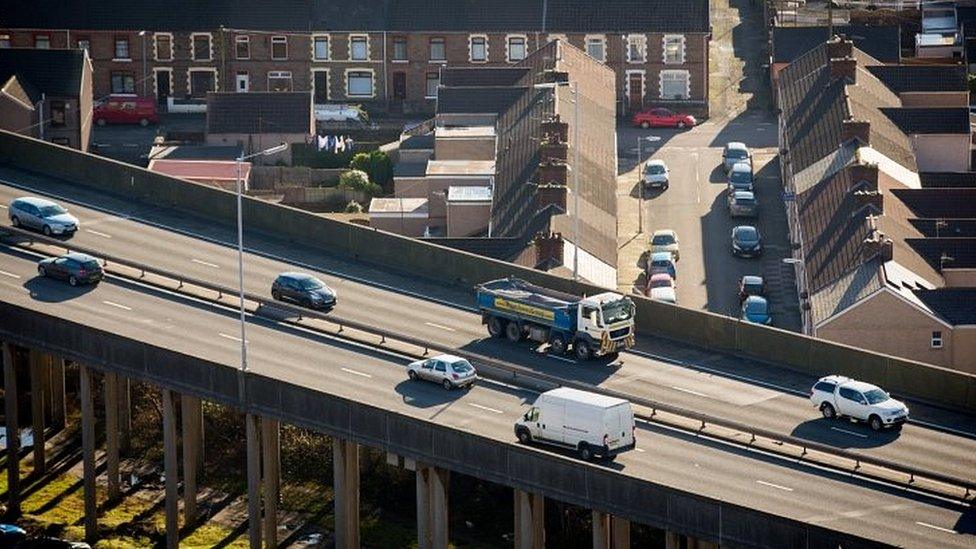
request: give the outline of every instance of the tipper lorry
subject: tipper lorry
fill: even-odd
[[[478,308],[482,315],[482,323],[487,325],[491,337],[504,337],[514,343],[525,339],[549,344],[550,353],[563,354],[572,351],[579,360],[615,353],[633,346],[635,338],[634,325],[635,306],[630,298],[611,292],[581,297],[537,286],[518,278],[511,277],[483,283],[476,287]]]

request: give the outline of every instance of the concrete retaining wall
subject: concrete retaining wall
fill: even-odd
[[[729,317],[674,306],[635,296],[640,334],[662,336],[711,349],[741,354],[814,376],[838,373],[878,383],[894,393],[958,409],[976,411],[976,376],[818,340],[790,332],[747,324]],[[438,282],[466,286],[514,274],[537,284],[572,293],[597,293],[603,289],[519,266],[321,216],[312,213],[247,197],[244,204],[248,230],[266,232],[414,276],[437,277]],[[182,210],[231,224],[237,219],[234,193],[169,177],[132,166],[0,130],[0,163],[71,181],[118,196]]]
[[[874,548],[882,544],[816,526],[678,490],[609,468],[523,446],[514,441],[501,441],[302,387],[251,373],[245,374],[242,395],[239,371],[234,368],[122,337],[13,304],[0,302],[0,340],[38,349],[145,382],[340,437],[482,479],[536,493],[586,508],[598,509],[637,522],[718,543],[725,547],[778,548]]]
[[[253,166],[251,171],[249,188],[254,189],[278,189],[286,187],[325,187],[337,185],[343,169],[318,169],[305,167],[273,166]]]

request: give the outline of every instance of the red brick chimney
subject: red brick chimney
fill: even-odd
[[[830,74],[831,78],[844,78],[851,83],[856,83],[857,61],[852,57],[843,57],[841,58],[831,58],[829,62],[830,64]]]
[[[827,40],[827,49],[828,57],[832,59],[837,58],[842,58],[851,57],[853,53],[853,42],[843,38],[835,37]]]
[[[859,120],[851,118],[842,122],[842,128],[841,141],[846,142],[851,139],[856,138],[860,141],[862,145],[870,145],[870,122],[865,120]]]
[[[550,263],[556,265],[561,265],[563,260],[563,254],[564,242],[561,233],[551,232],[546,233],[542,232],[537,234],[534,241],[536,253],[536,265],[542,265],[546,263]]]
[[[862,247],[862,259],[870,260],[877,256],[884,262],[892,260],[893,256],[893,241],[877,229],[873,229],[870,235],[864,239]],[[873,218],[868,221],[873,224]]]
[[[541,124],[541,129],[543,136],[548,138],[551,141],[560,142],[564,143],[568,141],[568,123],[561,122],[558,116],[558,114],[554,119],[546,121]]]
[[[566,163],[562,162],[546,162],[539,165],[536,172],[535,177],[536,182],[540,185],[565,185],[567,181],[567,177],[568,167]]]
[[[537,211],[545,208],[550,205],[555,205],[565,212],[567,205],[567,187],[564,185],[539,185],[536,193]]]

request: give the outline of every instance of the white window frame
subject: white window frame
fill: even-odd
[[[273,35],[270,40],[271,40],[270,56],[272,60],[277,61],[284,61],[288,60],[288,49],[289,51],[288,36],[286,35]],[[275,44],[284,44],[285,51],[284,56],[278,57],[274,56]]]
[[[429,95],[427,87],[428,83],[428,76],[434,72],[429,71],[425,73],[425,81],[424,79],[425,87],[425,99],[437,99],[437,94],[436,87],[434,95]],[[440,84],[440,74],[438,71],[438,80],[437,78],[439,88]]]
[[[402,64],[409,63],[409,40],[408,36],[404,35],[399,35],[392,37],[391,52],[391,56],[390,58],[392,63],[397,63]],[[404,45],[406,57],[402,59],[397,59],[395,56],[395,51],[396,43],[398,39],[402,39],[404,41]]]
[[[113,58],[113,62],[132,62],[132,43],[131,36],[124,34],[112,34]],[[123,58],[115,56],[118,51],[117,41],[120,37],[126,39],[127,46],[126,46],[129,57]]]
[[[602,34],[586,34],[584,42],[584,52],[593,59],[604,64],[606,62],[607,54],[607,43],[606,36]],[[590,55],[589,47],[591,42],[599,42],[602,47],[602,56],[599,58]]]
[[[315,62],[332,61],[332,55],[331,50],[332,42],[331,35],[327,34],[313,34],[311,40],[311,59]],[[324,39],[326,42],[326,57],[323,58],[317,57],[316,40]]]
[[[348,58],[352,61],[367,61],[371,60],[371,51],[370,38],[369,34],[350,34],[348,37]],[[359,38],[365,38],[366,52],[366,57],[362,59],[355,59],[353,56],[353,40]],[[374,90],[375,88],[375,82],[374,84]]]
[[[370,68],[350,68],[345,70],[344,74],[345,88],[345,96],[348,98],[376,98],[376,79],[375,70]],[[369,73],[371,76],[371,93],[368,95],[351,95],[349,92],[349,75],[354,72],[360,72]]]
[[[190,34],[190,49],[191,51],[190,62],[208,62],[213,61],[213,38],[212,33],[206,32],[195,32]],[[206,37],[208,40],[208,48],[207,57],[204,59],[196,59],[195,40],[198,37]]]
[[[290,82],[290,86],[291,90],[294,90],[294,79],[292,71],[268,71],[266,78],[266,83],[267,87],[266,89],[270,92],[275,92],[272,90],[271,81],[273,75],[278,79],[285,79],[284,76],[287,75],[287,78]]]
[[[155,97],[158,93],[158,79],[157,74],[160,72],[169,72],[169,95],[172,96],[174,92],[173,91],[174,82],[173,79],[173,67],[153,67],[153,93]]]
[[[187,69],[187,92],[189,95],[193,95],[192,84],[192,73],[197,72],[211,72],[214,76],[214,92],[220,91],[220,82],[218,76],[218,70],[214,67],[192,67]]]
[[[686,59],[686,45],[687,43],[684,35],[671,34],[667,34],[662,37],[662,62],[667,65],[680,65],[685,63]],[[680,61],[669,61],[667,51],[668,42],[672,40],[676,40],[680,42]]]
[[[51,49],[51,45],[52,41],[51,39],[51,35],[46,33],[38,33],[33,35],[33,43],[31,47],[35,49]],[[37,45],[40,38],[43,38],[47,40],[47,47],[41,48]]]
[[[241,35],[236,35],[234,42],[234,58],[237,60],[250,60],[251,58],[250,36],[243,34]],[[242,57],[238,55],[238,45],[242,43],[247,44],[247,57]]]
[[[931,349],[940,349],[944,348],[944,337],[942,331],[933,330],[931,334],[930,345]]]
[[[470,34],[468,42],[469,57],[469,62],[474,63],[487,63],[489,60],[489,37],[485,34]],[[473,57],[473,47],[475,38],[479,38],[484,40],[484,59],[476,60]]]
[[[175,53],[174,50],[174,38],[172,33],[166,32],[156,32],[153,36],[153,57],[156,62],[173,62]],[[169,55],[167,59],[161,59],[159,55],[160,49],[159,50],[158,39],[160,37],[166,37],[169,41]],[[113,42],[113,49],[114,47],[114,40]]]
[[[528,38],[526,34],[507,34],[505,38],[506,61],[509,63],[516,63],[521,61],[528,57]],[[524,56],[518,59],[512,59],[511,54],[511,43],[512,39],[523,39]]]
[[[688,100],[690,97],[690,70],[675,69],[673,70],[661,70],[659,74],[659,98],[666,100]],[[663,91],[665,76],[668,75],[675,75],[680,74],[685,77],[685,97],[676,99],[664,96]]]
[[[647,62],[648,52],[647,43],[648,45],[647,36],[642,34],[630,34],[625,36],[625,42],[627,61],[628,63],[637,64],[642,64]],[[631,46],[632,42],[636,42],[638,51],[640,52],[640,58],[631,58]]]
[[[325,92],[326,100],[331,100],[331,78],[330,69],[326,68],[313,68],[311,71],[311,78],[310,87],[312,92],[313,104],[316,90],[315,86],[316,78],[315,79],[316,73],[324,72],[326,76],[326,88]]]
[[[428,39],[428,62],[432,64],[447,64],[447,41],[446,36],[439,35],[437,36],[430,36]],[[440,59],[435,59],[431,57],[432,50],[432,46],[435,39],[439,39],[443,47],[444,56]]]
[[[558,40],[567,45],[569,42],[567,35],[563,33],[549,33],[546,38],[547,42],[551,42],[555,40]]]

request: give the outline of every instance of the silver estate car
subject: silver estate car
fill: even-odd
[[[474,367],[466,359],[451,355],[439,355],[429,359],[412,362],[408,366],[408,375],[411,380],[422,380],[434,382],[442,385],[445,389],[449,390],[459,387],[469,387],[477,380],[477,374]]]
[[[21,197],[12,201],[8,208],[8,215],[12,226],[40,230],[45,236],[59,235],[69,235],[77,231],[79,224],[78,219],[67,212],[65,208],[52,201],[36,197]]]

